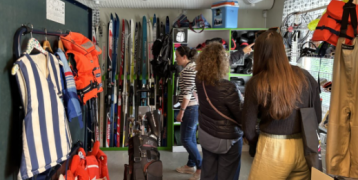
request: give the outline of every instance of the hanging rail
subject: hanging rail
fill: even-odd
[[[13,55],[14,61],[17,59],[21,57],[22,50],[21,49],[21,40],[22,36],[30,33],[43,35],[54,36],[65,36],[69,34],[65,33],[59,32],[54,32],[42,30],[33,29],[33,26],[30,27],[26,25],[23,25],[19,28],[18,28],[14,36],[13,45]]]

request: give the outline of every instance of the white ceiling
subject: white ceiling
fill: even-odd
[[[76,0],[92,8],[164,8],[187,9],[210,9],[212,4],[221,0]],[[269,9],[272,7],[275,0],[263,0],[253,6],[247,3],[242,0],[238,0],[240,9]],[[99,1],[99,4],[96,4],[95,1]],[[279,0],[277,1],[283,1]]]

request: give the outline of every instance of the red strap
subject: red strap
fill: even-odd
[[[232,39],[232,41],[234,45],[235,46],[231,48],[231,50],[235,50],[236,48],[236,43],[234,39]]]
[[[242,126],[237,122],[229,117],[223,114],[215,108],[215,107],[211,102],[207,94],[204,82],[202,82],[202,84],[206,98],[209,103],[214,110],[219,114],[226,119],[231,121],[236,124],[240,127]]]

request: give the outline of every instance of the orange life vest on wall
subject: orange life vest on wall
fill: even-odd
[[[71,32],[66,36],[61,38],[63,44],[67,50],[66,53],[67,59],[69,54],[73,54],[76,65],[77,72],[74,72],[74,77],[76,85],[77,93],[84,104],[91,98],[97,97],[97,93],[99,93],[103,91],[101,79],[101,72],[98,57],[102,52],[101,49],[86,37],[79,33]]]
[[[321,18],[318,25],[317,26],[312,38],[313,41],[325,41],[333,45],[336,45],[339,37],[341,28],[344,8],[345,2],[334,0],[332,0],[328,6],[327,7],[327,11]],[[354,36],[354,30],[352,26],[351,25],[351,17],[349,17],[348,22],[349,24],[345,35],[344,36],[346,39],[346,44],[351,44]],[[358,6],[356,6],[356,10],[358,13]]]

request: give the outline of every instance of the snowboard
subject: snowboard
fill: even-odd
[[[107,103],[106,104],[107,108],[106,123],[106,138],[105,147],[110,147],[110,143],[111,135],[110,137],[111,125],[111,120],[110,116],[111,108],[111,97],[112,87],[111,83],[112,77],[112,63],[113,43],[113,16],[111,13],[111,19],[108,26],[108,41],[107,66],[107,82],[106,80],[107,88],[107,95],[106,99]]]

